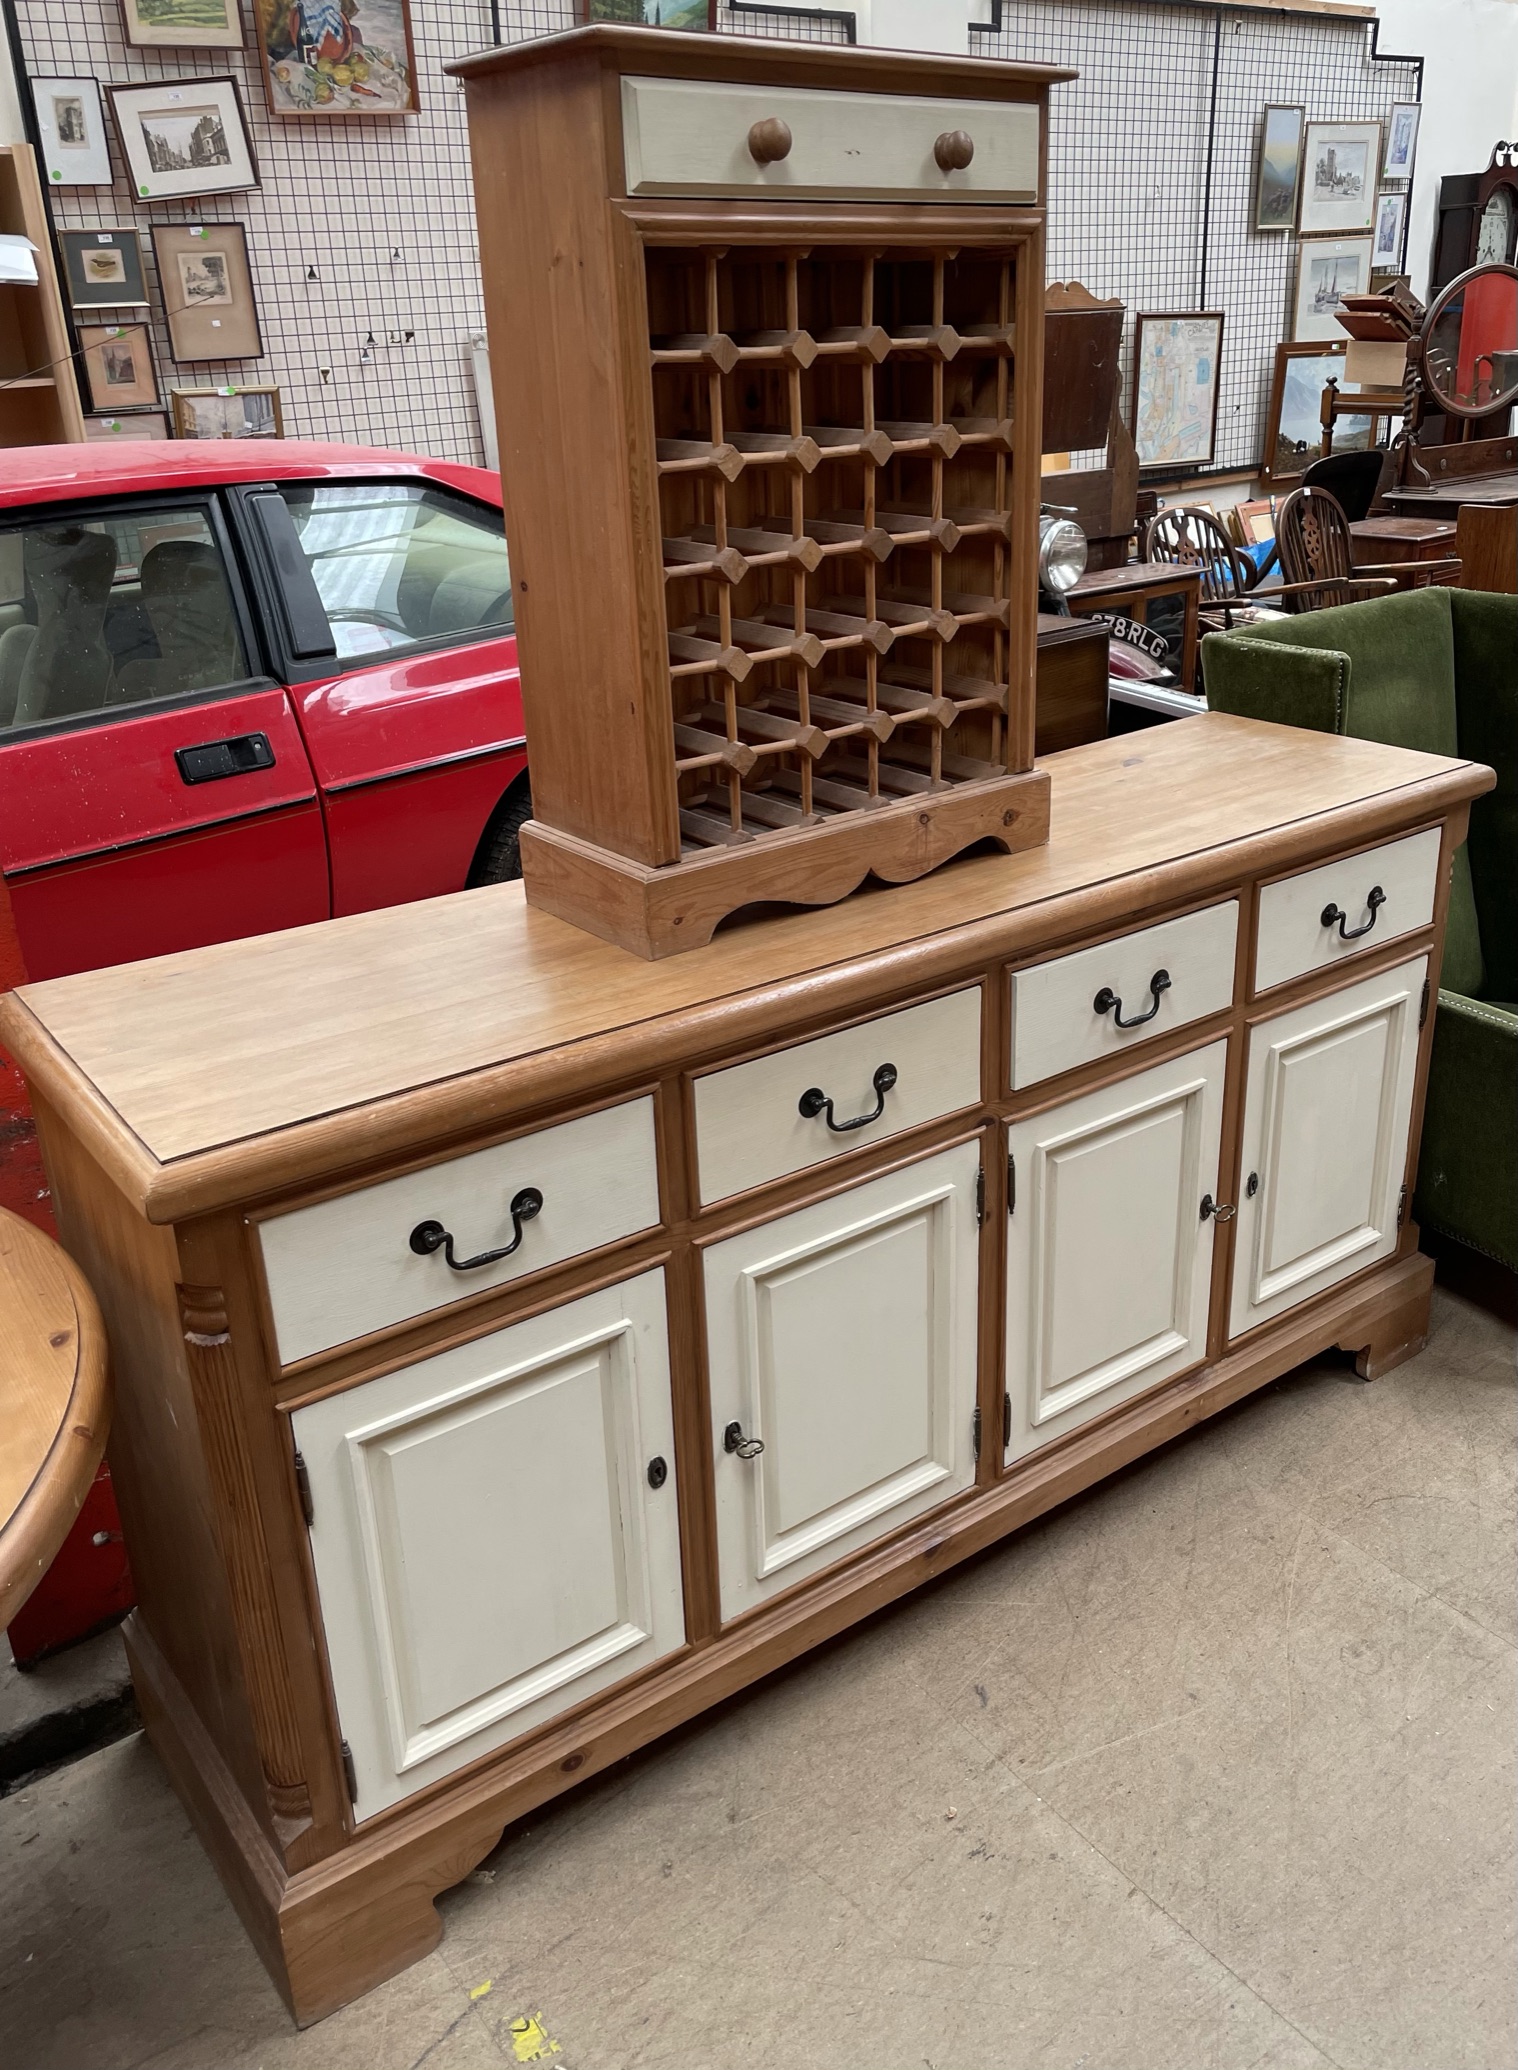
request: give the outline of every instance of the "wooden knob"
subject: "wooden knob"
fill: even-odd
[[[748,133],[748,149],[753,158],[760,166],[781,161],[789,155],[792,147],[792,134],[788,125],[779,117],[769,117],[754,123]]]
[[[940,169],[945,173],[968,168],[974,155],[974,141],[965,130],[953,130],[939,135],[934,144],[934,157]]]

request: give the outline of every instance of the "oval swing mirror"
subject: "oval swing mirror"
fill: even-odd
[[[1450,415],[1470,419],[1484,417],[1518,402],[1518,266],[1491,263],[1465,272],[1441,291],[1429,308],[1421,333],[1424,384],[1435,405]]]

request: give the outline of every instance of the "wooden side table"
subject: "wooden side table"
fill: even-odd
[[[1450,569],[1438,574],[1420,573],[1422,565],[1449,559],[1457,553],[1455,523],[1452,519],[1378,515],[1350,523],[1351,559],[1354,567],[1377,567],[1390,572],[1396,567],[1406,566],[1406,576],[1397,578],[1406,588],[1424,586],[1430,582],[1452,586],[1461,580],[1458,572]]]
[[[106,1337],[100,1313],[85,1278],[58,1245],[14,1213],[0,1208],[0,1629],[7,1625],[46,1572],[88,1492],[105,1447],[110,1405]]]
[[[1187,693],[1194,689],[1197,655],[1201,568],[1159,564],[1137,563],[1113,569],[1088,571],[1080,577],[1065,599],[1075,616],[1087,617],[1112,610],[1146,623],[1149,603],[1164,597],[1181,597],[1185,612],[1182,633],[1181,686]]]

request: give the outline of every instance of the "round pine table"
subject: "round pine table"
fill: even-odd
[[[0,1208],[0,1629],[6,1627],[48,1568],[84,1500],[102,1456],[109,1426],[110,1392],[105,1330],[93,1294],[76,1266],[54,1242],[16,1214]]]

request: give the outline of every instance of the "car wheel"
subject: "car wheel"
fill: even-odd
[[[520,829],[532,815],[530,786],[524,781],[513,786],[498,803],[483,834],[467,879],[466,888],[518,879],[521,875]]]

